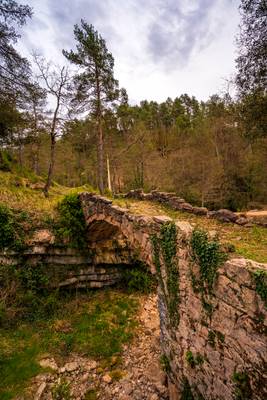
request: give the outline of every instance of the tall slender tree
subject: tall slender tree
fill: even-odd
[[[55,153],[56,139],[60,130],[60,121],[62,121],[63,111],[63,106],[66,105],[66,101],[68,97],[68,87],[70,79],[68,70],[64,65],[63,67],[57,66],[53,66],[37,55],[34,55],[34,60],[40,72],[39,80],[43,83],[45,93],[53,99],[54,107],[53,111],[51,113],[51,117],[48,128],[50,137],[50,152],[48,173],[46,183],[44,189],[44,194],[47,198],[51,184],[55,161]]]
[[[118,82],[114,77],[113,69],[114,65],[114,60],[112,55],[108,50],[105,41],[93,26],[81,19],[81,26],[75,25],[74,30],[74,35],[77,42],[76,51],[69,51],[63,50],[63,53],[68,60],[81,68],[81,72],[76,75],[74,81],[77,89],[76,93],[75,102],[81,105],[81,110],[89,112],[96,120],[98,138],[97,143],[98,175],[98,185],[100,193],[104,193],[104,148],[103,125],[103,112],[119,95]]]
[[[238,39],[239,51],[239,55],[236,61],[238,72],[236,77],[236,81],[240,99],[240,113],[245,135],[251,142],[261,137],[267,137],[267,132],[266,128],[267,124],[267,34],[267,0],[241,0],[240,8],[241,20],[240,33]]]
[[[18,30],[18,28],[24,25],[27,19],[31,17],[32,11],[30,7],[26,5],[19,5],[15,0],[0,0],[0,76],[1,96],[5,95],[6,101],[10,98],[12,99],[23,96],[25,89],[29,84],[29,79],[31,74],[29,62],[18,53],[14,46],[20,36]]]

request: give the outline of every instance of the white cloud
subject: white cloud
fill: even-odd
[[[93,24],[106,40],[108,47],[115,57],[115,76],[127,90],[132,101],[138,102],[143,99],[162,101],[169,97],[176,97],[185,92],[204,100],[221,89],[224,83],[223,78],[228,78],[234,71],[235,48],[234,39],[237,32],[239,20],[237,0],[153,0],[108,0],[104,1],[94,0],[29,0],[26,2],[34,8],[34,16],[25,28],[20,48],[26,56],[34,48],[56,62],[66,62],[61,52],[62,48],[69,49],[74,46],[73,25],[83,18],[88,22]]]

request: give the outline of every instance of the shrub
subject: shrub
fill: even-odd
[[[0,249],[4,249],[3,248],[12,246],[15,240],[16,234],[15,230],[14,217],[10,209],[4,205],[0,203]]]
[[[18,218],[16,219],[14,214],[11,209],[10,209],[5,205],[0,203],[0,250],[7,248],[13,249],[18,251],[24,248],[24,242],[23,238],[24,234],[22,229],[19,223],[20,214],[24,213],[20,213]]]
[[[86,239],[86,225],[84,216],[79,197],[77,194],[70,194],[65,196],[63,200],[58,204],[57,208],[59,216],[58,225],[56,229],[56,233],[57,237],[69,240],[74,247],[80,247],[84,248],[87,244]]]
[[[7,172],[10,172],[12,169],[12,163],[13,159],[11,155],[6,150],[2,150],[1,152],[0,150],[0,170]]]
[[[123,285],[126,286],[129,291],[132,292],[150,293],[151,292],[155,289],[156,285],[156,280],[148,270],[143,264],[137,264],[132,268],[123,270]]]

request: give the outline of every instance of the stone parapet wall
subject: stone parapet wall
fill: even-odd
[[[157,274],[159,283],[159,310],[161,329],[161,342],[164,367],[168,374],[171,400],[199,399],[214,400],[243,400],[247,399],[262,400],[266,398],[266,372],[267,350],[266,342],[267,322],[266,305],[256,289],[255,273],[267,274],[267,265],[239,258],[229,259],[220,266],[211,292],[204,296],[194,288],[193,276],[199,277],[199,265],[193,260],[191,247],[192,227],[188,222],[173,222],[169,217],[148,217],[131,215],[128,210],[113,205],[112,202],[100,196],[85,193],[80,196],[88,228],[88,238],[99,240],[111,234],[114,239],[119,231],[127,240],[129,246],[138,258],[150,267],[151,272]],[[153,237],[162,241],[162,235],[165,230],[167,239],[161,255],[156,259]],[[170,225],[175,226],[175,257],[170,242],[171,236]],[[177,202],[176,196],[167,195],[164,197],[177,204],[185,204]],[[173,316],[176,316],[176,325],[171,324]],[[164,264],[164,258],[170,265]],[[266,275],[262,275],[262,280],[266,279]],[[150,195],[144,196],[151,200]]]
[[[148,193],[144,193],[142,189],[138,189],[134,190],[130,190],[127,194],[122,195],[118,195],[127,198],[131,198],[139,200],[144,200],[155,201],[167,206],[177,211],[182,211],[191,213],[197,215],[201,215],[216,219],[222,222],[229,222],[237,224],[243,226],[251,226],[251,224],[261,225],[259,226],[267,227],[266,221],[256,220],[243,214],[238,214],[226,209],[222,209],[214,211],[210,211],[205,207],[197,207],[192,205],[181,198],[174,193],[163,192],[155,190]]]
[[[178,249],[177,268],[179,272],[179,301],[177,308],[179,315],[179,324],[175,327],[171,326],[169,312],[161,285],[159,287],[159,309],[161,325],[161,342],[163,354],[167,359],[170,391],[170,400],[194,399],[221,400],[247,399],[262,400],[267,398],[267,377],[266,373],[267,353],[267,320],[266,305],[256,290],[255,273],[263,270],[267,275],[267,265],[258,263],[241,258],[231,259],[224,263],[218,270],[218,276],[214,285],[212,293],[209,297],[209,302],[212,306],[212,312],[204,307],[201,293],[196,293],[193,289],[192,272],[197,276],[199,267],[192,262],[190,243],[191,235],[189,225],[184,227],[179,223],[177,227],[178,239],[177,243]],[[166,288],[168,284],[168,275],[162,263],[161,275]]]

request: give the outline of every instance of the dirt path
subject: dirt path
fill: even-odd
[[[124,400],[163,400],[167,399],[166,377],[162,370],[159,362],[160,356],[160,348],[159,337],[160,333],[159,324],[159,320],[157,308],[157,296],[154,295],[146,298],[141,306],[141,312],[138,318],[140,323],[140,329],[138,334],[134,341],[130,346],[125,348],[122,356],[126,375],[120,381],[112,383],[104,387],[100,399],[104,399],[109,400],[113,399]]]
[[[160,331],[156,295],[141,297],[140,312],[136,319],[139,326],[132,342],[124,347],[123,352],[118,361],[118,357],[113,358],[114,365],[107,366],[85,357],[71,355],[65,364],[59,368],[54,358],[43,358],[40,363],[44,367],[48,368],[54,372],[43,373],[37,376],[32,382],[32,386],[26,397],[19,398],[19,400],[26,400],[30,398],[36,400],[51,400],[56,399],[79,400],[168,400],[166,377],[160,366],[160,345],[159,341]]]

